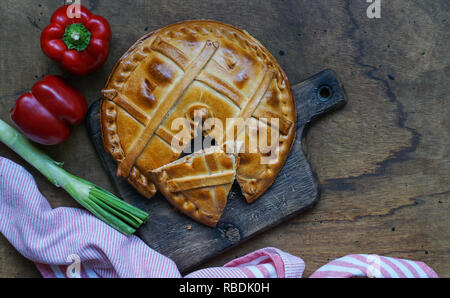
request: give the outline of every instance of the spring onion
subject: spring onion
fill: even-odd
[[[53,184],[66,190],[75,200],[100,219],[128,237],[132,235],[147,219],[149,215],[145,212],[125,202],[114,195],[90,182],[69,173],[62,168],[62,164],[55,161],[35,147],[31,143],[28,139],[15,129],[0,119],[0,141],[9,147],[38,170]]]

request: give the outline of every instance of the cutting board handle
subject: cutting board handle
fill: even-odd
[[[345,96],[343,88],[339,82],[334,71],[327,69],[292,87],[292,91],[296,101],[296,106],[298,118],[298,128],[302,129],[310,123],[326,113],[337,109],[343,106],[346,102]]]

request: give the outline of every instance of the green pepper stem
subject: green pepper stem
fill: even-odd
[[[82,23],[76,23],[68,26],[66,28],[63,38],[64,43],[66,44],[69,50],[74,49],[78,51],[82,51],[86,49],[89,45],[90,40],[91,38],[91,34]]]

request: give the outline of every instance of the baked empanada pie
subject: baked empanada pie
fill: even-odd
[[[228,154],[218,147],[211,147],[180,159],[154,170],[150,174],[151,180],[156,184],[157,188],[166,198],[170,202],[179,210],[194,219],[206,225],[215,227],[225,207],[228,195],[235,178],[238,161],[233,154]]]
[[[138,40],[117,62],[104,89],[100,115],[104,147],[118,163],[117,175],[124,177],[145,197],[151,198],[157,190],[151,172],[175,161],[180,157],[182,149],[189,145],[195,133],[185,133],[185,126],[180,125],[179,119],[185,119],[189,126],[195,126],[194,115],[200,113],[202,125],[214,118],[203,132],[213,138],[219,146],[226,142],[239,140],[244,144],[267,143],[272,151],[262,150],[259,145],[254,151],[244,147],[239,155],[240,163],[236,171],[236,178],[247,201],[252,203],[273,183],[285,161],[295,138],[296,126],[296,113],[295,104],[287,77],[272,55],[254,38],[244,31],[227,24],[206,20],[197,20],[174,24],[155,31]],[[265,139],[274,132],[279,136],[273,141]],[[266,131],[261,138],[261,130]],[[174,144],[180,145],[174,150]]]

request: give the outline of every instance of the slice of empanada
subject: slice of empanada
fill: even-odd
[[[215,227],[222,214],[226,204],[228,195],[236,175],[236,169],[238,165],[238,158],[232,154],[228,154],[218,147],[212,147],[184,157],[176,161],[163,166],[150,172],[151,177],[157,188],[173,206],[185,214],[198,221],[208,226]]]

